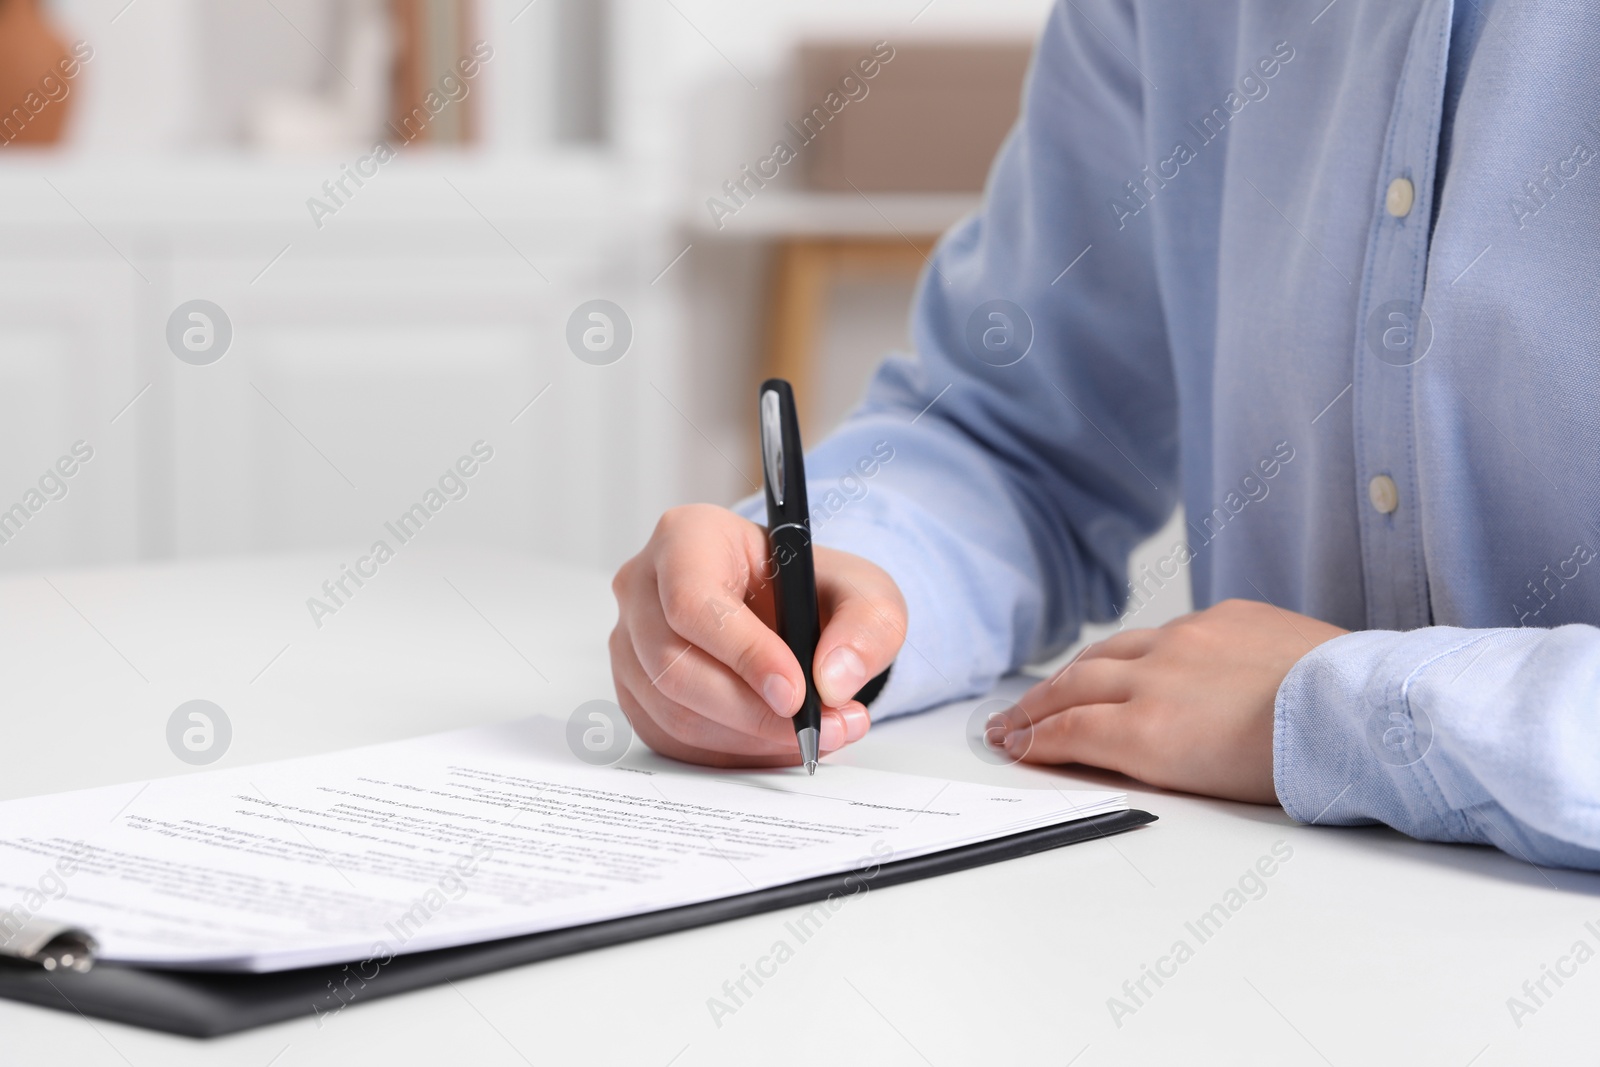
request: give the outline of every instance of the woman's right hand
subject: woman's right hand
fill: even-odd
[[[665,512],[643,550],[620,568],[612,582],[620,616],[609,643],[618,700],[638,735],[657,752],[685,761],[721,766],[782,766],[801,762],[791,719],[803,702],[804,680],[798,661],[773,629],[772,571],[765,529],[725,509],[708,505],[688,505]],[[887,668],[900,650],[906,627],[906,606],[898,587],[883,569],[860,556],[816,546],[814,556],[822,630],[812,670],[824,706],[819,748],[825,753],[862,738],[871,724],[868,709],[853,698],[866,682]]]

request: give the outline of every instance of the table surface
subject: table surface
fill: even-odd
[[[1013,1063],[1444,1064],[1566,1063],[1595,1046],[1600,969],[1600,876],[1530,868],[1487,849],[1411,842],[1387,830],[1297,827],[1278,810],[1163,793],[1096,772],[997,766],[978,759],[964,742],[970,703],[881,724],[836,761],[1016,787],[1121,787],[1161,822],[1122,836],[854,897],[731,1014],[714,1018],[707,1002],[782,939],[796,911],[780,911],[531,966],[357,1006],[317,1023],[312,1017],[206,1042],[0,1001],[0,1062],[93,1064],[618,1063],[651,1065],[828,1063],[925,1064]],[[605,576],[494,553],[418,551],[390,563],[318,630],[304,603],[349,555],[337,552],[8,577],[0,581],[0,662],[6,687],[0,798],[192,772],[166,749],[165,722],[178,703],[201,697],[223,706],[233,725],[231,748],[216,766],[239,765],[533,714],[563,718],[583,700],[611,696],[604,640],[615,615]],[[1522,988],[1550,966],[1568,973],[1535,1002]],[[1191,926],[1217,904],[1234,909],[1202,939]],[[1291,852],[1266,878],[1250,877],[1274,850]],[[1512,996],[1534,1010],[1511,1015]]]

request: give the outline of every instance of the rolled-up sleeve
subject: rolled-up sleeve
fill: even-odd
[[[1600,628],[1572,624],[1552,629],[1510,628],[1479,630],[1433,627],[1408,632],[1368,631],[1350,634],[1321,645],[1298,663],[1280,687],[1276,703],[1274,768],[1278,795],[1289,814],[1304,822],[1341,825],[1379,822],[1421,839],[1491,844],[1520,859],[1539,864],[1600,869]]]

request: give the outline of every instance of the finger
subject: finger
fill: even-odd
[[[794,752],[777,755],[762,755],[697,748],[679,741],[666,731],[649,715],[643,712],[624,688],[618,686],[619,701],[639,737],[653,750],[668,757],[702,765],[722,767],[767,767],[794,766],[802,761],[797,747]],[[832,750],[824,741],[820,749],[825,754]]]
[[[1157,639],[1158,630],[1151,628],[1139,628],[1121,631],[1086,647],[1081,654],[1082,659],[1097,658],[1132,659],[1148,654]]]
[[[675,757],[726,765],[728,760],[708,757],[747,757],[777,759],[779,763],[798,763],[799,751],[791,721],[771,716],[785,731],[774,735],[755,736],[732,728],[671,699],[653,683],[634,653],[631,638],[619,627],[612,640],[614,678],[625,713],[648,745]],[[826,752],[847,744],[847,726],[838,711],[824,712],[819,747]]]
[[[1008,733],[1004,745],[1007,755],[1026,762],[1044,764],[1079,763],[1123,772],[1135,743],[1135,719],[1129,714],[1127,704],[1094,704],[1073,707],[1028,727]]]
[[[852,566],[841,554],[821,547],[817,551],[819,604],[824,622],[814,661],[815,681],[824,706],[839,707],[850,702],[868,681],[890,666],[903,644],[908,620],[903,597],[891,578],[877,567]]]
[[[748,605],[744,599],[764,574],[766,547],[761,528],[742,520],[723,537],[707,537],[704,521],[690,529],[676,529],[664,518],[659,548],[653,562],[651,578],[656,584],[661,613],[674,633],[729,668],[778,715],[791,716],[800,706],[805,690],[799,663],[779,636]]]
[[[793,719],[778,714],[726,666],[684,640],[669,624],[655,600],[646,600],[630,613],[627,622],[634,655],[646,676],[646,682],[669,700],[740,733],[772,741],[793,741]]]
[[[871,720],[869,709],[858,702],[852,701],[837,710],[844,722],[847,744],[860,740],[870,730]],[[828,714],[834,709],[825,709],[824,714]]]
[[[798,755],[798,747],[780,736],[758,736],[733,729],[709,719],[694,710],[674,700],[651,682],[650,675],[638,658],[631,635],[619,624],[612,637],[612,664],[614,680],[630,720],[653,747],[657,747],[650,739],[651,730],[670,738],[675,746],[730,755],[766,756],[788,756],[791,746]]]
[[[1133,661],[1099,657],[1078,659],[1051,678],[1038,683],[1028,690],[1014,707],[1006,709],[1001,716],[1008,731],[1024,728],[1078,706],[1122,703],[1130,698],[1134,672]]]

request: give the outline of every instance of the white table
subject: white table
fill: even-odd
[[[1162,821],[1130,834],[853,898],[732,1016],[714,1023],[706,1001],[783,937],[790,912],[771,913],[352,1007],[319,1027],[311,1017],[205,1043],[0,1001],[0,1063],[304,1065],[361,1063],[892,1064],[1446,1064],[1568,1063],[1595,1047],[1600,963],[1590,959],[1517,1028],[1506,1002],[1581,939],[1600,950],[1600,876],[1532,869],[1485,849],[1416,844],[1388,831],[1296,827],[1278,810],[1159,793],[1090,772],[997,767],[977,760],[963,741],[969,704],[882,725],[838,761],[1008,785],[1116,785]],[[5,685],[2,797],[190,772],[165,746],[165,721],[179,702],[202,696],[224,707],[235,730],[223,767],[537,713],[563,718],[582,700],[611,695],[604,641],[614,614],[605,577],[499,555],[402,553],[318,631],[303,603],[349,554],[261,558],[10,578],[0,581],[0,673]],[[1281,841],[1293,855],[1203,944],[1188,928]],[[1107,1002],[1182,939],[1194,950],[1133,1013],[1114,1023]]]

